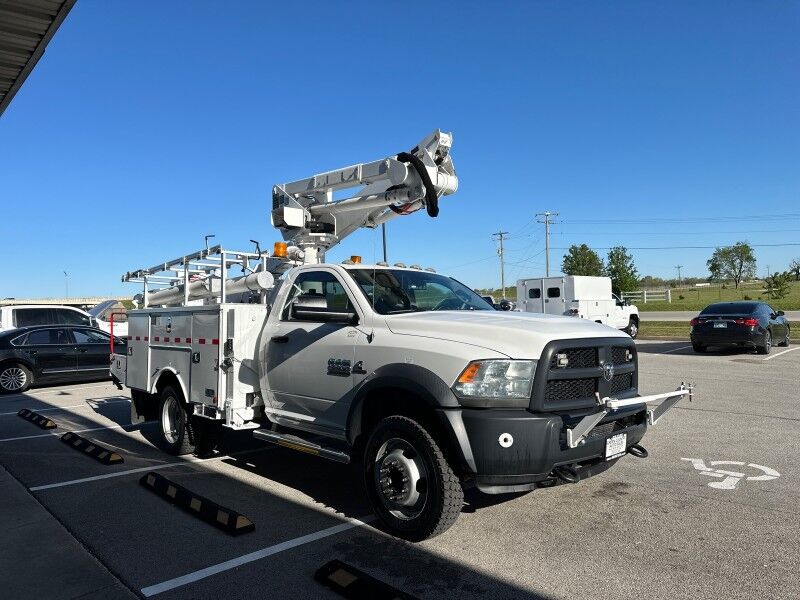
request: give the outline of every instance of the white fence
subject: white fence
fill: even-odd
[[[664,290],[641,290],[621,293],[624,300],[629,300],[633,303],[639,303],[646,304],[648,301],[653,302],[658,301],[671,303],[671,289],[666,289]]]

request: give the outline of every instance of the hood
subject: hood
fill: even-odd
[[[555,339],[614,337],[630,339],[626,334],[614,328],[581,318],[517,312],[483,311],[430,311],[386,316],[386,324],[394,334],[428,337],[479,346],[499,352],[513,358],[525,358],[538,359],[545,345]]]

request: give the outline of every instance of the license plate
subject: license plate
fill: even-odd
[[[606,439],[605,460],[611,460],[622,456],[626,453],[627,441],[627,434],[621,433],[608,438]]]
[[[727,322],[722,321],[720,322],[714,322],[713,327],[716,328],[726,328],[727,326]]]

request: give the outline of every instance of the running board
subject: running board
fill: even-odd
[[[280,433],[264,429],[258,429],[253,431],[253,436],[258,439],[291,449],[310,454],[345,464],[349,464],[351,458],[348,452],[332,448],[325,447],[293,435]]]

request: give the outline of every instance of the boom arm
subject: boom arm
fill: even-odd
[[[405,152],[377,161],[359,164],[273,187],[272,224],[281,231],[284,239],[297,249],[290,249],[292,257],[306,263],[324,262],[325,252],[362,227],[374,228],[396,217],[414,212],[424,207],[432,218],[438,215],[438,198],[454,193],[459,185],[450,154],[452,135],[437,130],[425,138],[410,152]],[[362,187],[352,197],[334,201],[333,192],[356,187]]]

